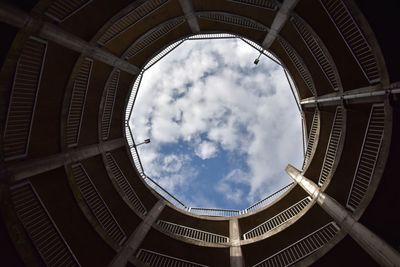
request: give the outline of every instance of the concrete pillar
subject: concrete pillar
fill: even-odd
[[[290,16],[291,11],[294,9],[297,4],[299,0],[284,0],[274,19],[270,29],[263,41],[262,45],[264,49],[269,49],[269,48],[279,34],[280,31],[283,27]]]
[[[230,266],[233,267],[243,267],[245,266],[241,248],[240,243],[240,233],[239,228],[238,219],[231,219],[229,222],[229,235],[231,244],[230,249]]]
[[[86,159],[100,154],[105,151],[110,151],[124,146],[126,141],[122,138],[106,141],[101,144],[95,144],[87,146],[75,148],[68,151],[64,153],[55,154],[48,157],[43,158],[29,161],[7,166],[8,171],[12,174],[12,178],[14,182],[63,166],[64,164],[68,164]]]
[[[194,13],[193,5],[192,4],[192,0],[179,0],[179,3],[185,15],[185,17],[193,33],[197,33],[200,32],[200,28],[197,17],[196,16]]]
[[[56,25],[48,23],[36,18],[31,17],[30,15],[18,9],[4,3],[0,3],[0,21],[21,29],[32,35],[37,35],[43,38],[54,42],[67,48],[78,52],[109,65],[135,75],[139,73],[140,69],[127,61],[123,60],[112,54],[102,49],[97,47],[74,35],[65,31]]]
[[[360,223],[356,221],[352,215],[341,205],[335,200],[323,192],[321,192],[319,187],[313,182],[302,175],[301,172],[291,165],[287,165],[286,171],[309,195],[316,199],[318,204],[339,224],[342,229],[346,232],[381,266],[400,266],[400,253],[391,247],[391,246]]]
[[[380,97],[380,98],[384,99],[387,94],[400,94],[400,88],[397,86],[393,88],[384,88],[379,84],[373,85],[348,91],[344,93],[337,93],[325,95],[317,97],[313,97],[301,100],[300,103],[305,108],[309,107],[313,107],[318,104],[327,105],[337,105],[337,103],[344,100],[351,101],[357,101],[357,103],[367,103],[376,102],[376,99]]]
[[[150,211],[145,218],[137,228],[131,235],[127,241],[117,254],[109,265],[109,267],[125,267],[130,257],[134,255],[134,254],[140,246],[142,242],[151,228],[153,224],[157,219],[161,213],[165,206],[165,203],[161,200],[159,200]]]

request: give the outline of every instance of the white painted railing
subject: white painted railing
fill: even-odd
[[[185,226],[169,222],[162,220],[158,220],[157,223],[162,229],[173,234],[195,240],[202,241],[210,243],[227,243],[229,242],[229,238],[225,236],[205,231]]]
[[[290,59],[307,87],[309,89],[313,96],[316,96],[316,92],[314,83],[310,72],[305,64],[297,53],[291,45],[283,39],[282,38],[278,38],[279,42]]]
[[[368,81],[372,84],[380,81],[379,68],[373,50],[366,39],[364,35],[345,4],[342,0],[320,0],[320,1],[339,32],[356,60]]]
[[[314,150],[317,145],[318,141],[318,137],[320,126],[320,113],[318,109],[315,109],[311,127],[308,139],[307,147],[303,164],[303,170],[307,165],[312,156]]]
[[[209,266],[205,265],[185,260],[173,257],[152,251],[145,249],[140,249],[136,256],[136,258],[148,266],[153,267],[169,266],[172,267],[207,267]]]
[[[328,144],[323,163],[318,183],[319,186],[321,186],[325,183],[332,171],[333,166],[336,159],[337,161],[336,155],[341,137],[342,133],[343,121],[343,110],[342,106],[337,106],[335,116],[333,122],[329,139]]]
[[[241,215],[241,210],[226,209],[208,208],[191,207],[187,209],[189,212],[197,215],[208,216],[224,217],[237,216]]]
[[[316,39],[318,38],[315,33],[313,33],[309,26],[304,23],[302,19],[296,16],[292,16],[291,19],[292,24],[297,31],[300,35],[308,48],[329,82],[334,90],[338,90],[339,86],[339,82],[332,63],[322,48],[320,42]]]
[[[103,229],[108,235],[112,239],[118,244],[121,245],[123,244],[127,237],[123,230],[120,226],[112,213],[98,191],[82,164],[78,163],[71,166],[72,174],[77,186],[87,205]]]
[[[84,109],[86,98],[87,91],[89,86],[93,61],[87,57],[82,63],[79,71],[75,79],[72,91],[66,125],[66,132],[65,136],[68,147],[72,147],[77,146],[79,139]]]
[[[311,197],[306,197],[283,211],[250,230],[243,235],[243,240],[249,239],[266,234],[268,232],[282,225],[298,215],[302,211],[311,203]]]
[[[15,72],[14,77],[4,131],[3,150],[5,161],[26,157],[28,150],[30,139],[32,124],[34,116],[38,92],[39,91],[41,78],[47,47],[47,42],[31,36],[25,43],[18,60]]]
[[[270,10],[275,11],[278,9],[278,6],[277,6],[275,1],[265,0],[229,0],[227,1],[232,2],[247,5]]]
[[[352,184],[346,206],[353,211],[357,209],[367,192],[373,175],[379,154],[383,137],[384,131],[385,117],[384,104],[374,104],[371,108],[368,124],[364,138],[362,147]]]
[[[110,178],[114,179],[115,184],[116,184],[126,197],[135,210],[144,215],[148,212],[147,211],[145,207],[127,179],[118,165],[111,153],[107,152],[106,154],[105,152],[106,166],[110,169],[112,176],[111,174]]]
[[[137,23],[157,10],[166,3],[169,1],[167,0],[147,0],[124,16],[116,21],[112,26],[108,28],[104,34],[99,38],[98,43],[102,45],[105,45],[112,40],[117,37],[121,34],[130,29]]]
[[[197,12],[195,13],[198,18],[213,21],[221,22],[223,23],[241,27],[244,28],[266,32],[268,29],[266,26],[254,20],[245,17],[232,14],[223,12],[206,11],[204,12]]]
[[[132,44],[124,54],[125,58],[129,60],[130,59],[139,53],[144,49],[160,38],[166,35],[173,30],[185,22],[185,21],[184,17],[180,17],[173,19],[154,28],[142,36],[136,41]]]
[[[24,227],[33,244],[42,258],[44,263],[48,266],[80,266],[80,265],[72,251],[64,239],[61,233],[57,227],[33,186],[29,181],[25,181],[10,187],[11,198],[17,215]]]
[[[255,267],[284,267],[289,266],[311,254],[316,251],[327,243],[338,233],[340,229],[334,222],[331,222],[315,231],[280,251],[260,262],[252,266]]]
[[[120,72],[119,70],[114,70],[111,74],[106,84],[106,90],[102,116],[101,123],[101,134],[102,140],[107,140],[109,135],[111,124],[114,107],[115,99],[118,87],[119,82]]]
[[[92,2],[94,0],[67,0],[69,1],[61,0],[54,0],[50,5],[48,9],[46,10],[45,15],[49,17],[58,22],[62,22],[64,21],[75,14],[80,10]]]

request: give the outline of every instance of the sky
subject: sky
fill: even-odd
[[[187,206],[196,207],[231,209],[243,209],[290,183],[291,179],[284,171],[289,162],[300,169],[303,159],[303,153],[300,114],[282,68],[267,57],[262,56],[257,66],[253,63],[259,52],[241,40],[235,39],[187,40],[144,73],[133,110],[130,124],[136,144],[150,137],[151,143],[139,146],[138,151],[145,173],[180,200]]]

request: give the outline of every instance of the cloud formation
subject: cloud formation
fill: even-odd
[[[151,144],[138,147],[145,173],[190,206],[212,205],[223,208],[244,208],[289,183],[290,179],[284,172],[285,166],[290,163],[300,166],[303,158],[300,114],[297,108],[282,68],[267,58],[262,58],[257,66],[252,63],[258,55],[257,51],[237,38],[226,40],[216,40],[186,41],[176,49],[144,73],[130,124],[137,142],[150,137]]]

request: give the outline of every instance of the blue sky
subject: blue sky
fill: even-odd
[[[136,143],[149,137],[152,143],[138,147],[145,173],[187,205],[193,207],[243,209],[291,182],[291,178],[283,171],[289,162],[300,168],[303,159],[301,125],[300,116],[282,68],[271,60],[263,56],[258,65],[252,64],[259,52],[239,39],[218,39],[216,40],[190,40],[185,42],[145,72],[139,90],[130,124]]]

